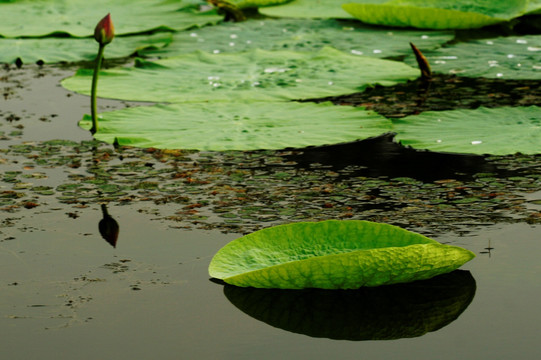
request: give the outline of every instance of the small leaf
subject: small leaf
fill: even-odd
[[[418,234],[390,225],[357,220],[345,221],[330,220],[321,222],[303,222],[277,226],[261,230],[235,240],[223,247],[214,257],[209,266],[210,275],[233,285],[244,287],[293,289],[313,288],[334,289],[353,289],[365,286],[376,286],[427,279],[440,274],[451,272],[476,256],[472,252],[455,246],[444,245]]]

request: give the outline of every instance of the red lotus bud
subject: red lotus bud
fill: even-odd
[[[107,45],[113,40],[114,36],[114,27],[111,19],[110,14],[107,14],[97,25],[94,32],[94,37],[99,44],[103,45]]]

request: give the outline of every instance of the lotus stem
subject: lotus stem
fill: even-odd
[[[100,68],[102,63],[104,50],[105,46],[113,40],[114,36],[114,27],[109,13],[96,25],[94,32],[94,39],[98,42],[99,46],[98,54],[96,58],[91,87],[91,109],[92,125],[91,132],[93,136],[98,131],[97,108],[96,102],[97,92],[97,85]]]
[[[96,58],[91,87],[91,106],[92,128],[90,130],[93,136],[98,130],[97,109],[97,103],[96,99],[97,95],[97,85],[98,81],[99,73],[101,66],[105,45],[99,44],[98,54]]]

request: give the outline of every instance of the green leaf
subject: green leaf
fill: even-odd
[[[39,37],[59,33],[66,33],[76,37],[84,37],[91,36],[98,21],[107,13],[111,13],[116,35],[132,34],[161,29],[174,30],[182,30],[196,26],[219,22],[224,17],[216,15],[214,11],[205,13],[198,10],[197,1],[177,0],[167,0],[155,1],[151,4],[145,0],[91,0],[18,0],[7,3],[0,3],[0,34],[5,37]]]
[[[115,140],[121,145],[177,149],[191,149],[220,151],[231,150],[281,149],[288,147],[302,147],[352,141],[380,135],[391,130],[392,125],[389,120],[377,114],[359,108],[335,106],[330,103],[321,104],[286,102],[280,103],[272,102],[268,103],[238,102],[225,103],[220,102],[191,103],[132,108],[99,114],[99,131],[95,134],[95,138],[112,144]],[[80,125],[89,130],[91,126],[90,116],[86,116]]]
[[[314,288],[333,289],[353,289],[365,286],[375,286],[409,282],[430,278],[437,275],[453,271],[476,256],[471,252],[455,246],[444,245],[423,236],[391,225],[354,220],[348,221],[329,220],[315,223],[305,222],[282,225],[261,230],[232,241],[221,249],[214,257],[209,266],[210,275],[233,285],[244,287],[292,289]]]
[[[541,14],[541,0],[529,0],[527,10],[526,8],[526,13],[530,15],[531,14]]]
[[[379,84],[387,86],[419,77],[418,70],[399,62],[346,54],[331,48],[325,48],[317,53],[282,51],[270,52],[257,49],[247,53],[235,54],[213,54],[198,52],[153,62],[141,61],[133,68],[114,69],[100,72],[100,81],[98,89],[98,96],[103,97],[139,101],[178,102],[227,101],[244,99],[269,101],[316,98],[363,91],[368,86]],[[92,75],[92,70],[79,70],[76,75],[62,81],[62,85],[70,90],[89,94]]]
[[[284,5],[267,7],[259,9],[260,13],[267,16],[299,18],[320,18],[324,19],[331,18],[341,18],[343,19],[352,18],[352,16],[342,9],[341,5],[351,1],[345,0],[320,0],[316,1],[310,0],[295,0]]]
[[[357,55],[363,55],[380,58],[407,55],[411,53],[409,42],[413,42],[424,51],[435,48],[454,38],[454,32],[446,31],[404,30],[396,31],[380,27],[366,26],[358,21],[352,20],[348,21],[331,19],[324,20],[302,19],[254,19],[239,23],[224,23],[219,26],[210,26],[194,30],[175,33],[171,44],[164,48],[144,50],[142,54],[146,56],[170,57],[193,52],[194,49],[210,52],[239,52],[259,48],[265,50],[274,50],[315,51],[331,44],[336,49]]]
[[[541,154],[541,108],[534,106],[530,107],[504,107],[492,109],[482,108],[471,110],[458,110],[435,112],[426,112],[419,115],[394,120],[394,129],[397,133],[396,140],[405,145],[418,149],[427,149],[433,151],[461,153],[505,155],[520,152],[526,154]]]
[[[470,41],[456,44],[434,50],[423,51],[429,62],[433,71],[437,72],[470,77],[500,78],[509,79],[541,79],[541,65],[539,61],[541,54],[541,35],[506,37]],[[416,60],[411,56],[406,59],[406,63],[414,65]]]
[[[359,20],[369,24],[432,29],[461,29],[478,28],[510,20],[525,13],[528,0],[495,1],[491,0],[457,0],[453,1],[443,0],[392,0],[381,4],[351,3],[343,5],[343,9]]]
[[[52,38],[30,39],[26,38],[24,39],[0,39],[0,62],[5,63],[13,63],[19,58],[24,63],[34,63],[40,60],[46,63],[64,62],[74,62],[86,60],[94,60],[97,53],[98,45],[93,38],[75,39],[77,38]],[[153,35],[142,36],[116,37],[114,40],[114,45],[106,48],[105,53],[106,58],[119,58],[129,56],[143,49],[156,49],[164,47],[171,42],[172,38],[171,34],[167,33],[158,33]]]
[[[386,340],[417,337],[438,330],[456,320],[472,301],[476,290],[476,282],[469,271],[456,270],[450,273],[441,275],[428,280],[390,286],[341,291],[316,289],[294,290],[244,288],[228,285],[224,286],[224,293],[229,301],[243,312],[274,327],[313,337],[355,341],[368,340]]]

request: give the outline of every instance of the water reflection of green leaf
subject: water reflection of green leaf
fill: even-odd
[[[427,280],[412,283],[373,288],[365,288],[357,290],[323,290],[318,289],[296,290],[285,290],[242,288],[229,285],[224,286],[224,294],[232,304],[251,317],[283,330],[310,336],[344,340],[385,340],[416,337],[441,329],[457,319],[473,300],[476,289],[475,280],[469,271],[456,271]]]

